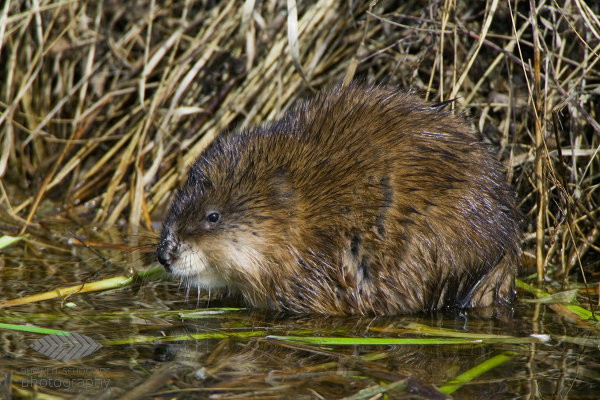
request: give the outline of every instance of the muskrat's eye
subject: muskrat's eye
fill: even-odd
[[[218,222],[220,218],[220,214],[217,212],[209,212],[211,213],[207,214],[206,218],[208,222],[214,223]]]

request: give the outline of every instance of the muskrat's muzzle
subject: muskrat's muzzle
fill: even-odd
[[[159,262],[164,266],[167,271],[171,272],[170,267],[173,263],[178,257],[179,243],[175,240],[167,229],[164,229],[162,237],[160,242],[157,248],[157,257]]]

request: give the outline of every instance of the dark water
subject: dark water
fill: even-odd
[[[386,398],[446,398],[437,389],[463,373],[499,355],[507,355],[505,362],[472,379],[449,396],[461,399],[600,399],[600,336],[597,324],[568,319],[551,306],[519,302],[512,308],[485,315],[454,313],[386,318],[302,316],[298,317],[275,315],[254,310],[216,310],[215,307],[238,305],[232,300],[206,303],[174,282],[163,279],[139,282],[126,288],[93,293],[76,294],[62,300],[54,299],[0,310],[0,323],[25,324],[83,334],[103,345],[100,349],[83,358],[63,361],[39,353],[29,346],[46,335],[1,328],[0,398],[25,398],[35,392],[67,399],[78,393],[79,398],[244,398],[261,399],[296,398],[335,399],[355,395],[362,389],[400,381],[402,389],[387,391]],[[1,250],[0,290],[2,299],[21,297],[83,282],[100,280],[150,266],[153,262],[142,249],[98,249],[99,254],[69,242],[67,233],[56,236],[31,235],[28,240]],[[389,338],[428,337],[417,329],[423,326],[450,330],[453,335],[467,333],[480,335],[484,343],[434,345],[328,346],[281,341],[270,336],[378,337]],[[77,232],[87,239],[120,244],[125,239],[117,233]],[[136,245],[154,241],[150,235],[126,239]],[[547,341],[532,339],[531,334],[545,334]],[[486,335],[506,335],[510,338],[492,339]]]

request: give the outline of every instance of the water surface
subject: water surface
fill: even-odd
[[[61,361],[35,351],[30,346],[45,335],[2,328],[0,374],[4,397],[25,398],[34,391],[67,399],[78,393],[83,398],[231,398],[274,399],[279,398],[334,399],[348,397],[370,388],[375,394],[362,393],[364,398],[374,397],[381,385],[398,384],[396,389],[388,388],[387,398],[442,398],[481,399],[549,398],[596,399],[600,393],[600,337],[597,324],[567,318],[552,306],[519,302],[515,306],[485,313],[455,312],[383,318],[359,317],[289,316],[255,310],[226,308],[243,306],[233,299],[207,301],[204,293],[199,296],[167,278],[139,281],[125,288],[69,296],[0,310],[0,323],[25,324],[83,334],[101,344],[102,348],[81,359]],[[0,290],[3,299],[16,298],[76,284],[95,281],[147,268],[156,263],[148,249],[156,239],[152,234],[124,235],[116,231],[66,227],[60,224],[32,232],[28,239],[1,250]],[[323,345],[281,340],[273,336],[377,338],[450,338],[464,336],[468,339],[480,341],[460,344],[372,345]],[[503,356],[502,362],[458,387],[449,395],[440,393],[455,377]],[[94,250],[75,244],[73,235],[100,243],[125,243],[133,248],[110,249],[94,246]],[[532,297],[521,292],[520,299]]]

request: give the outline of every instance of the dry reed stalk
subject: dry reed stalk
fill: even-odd
[[[533,29],[534,61],[534,78],[533,99],[535,116],[535,138],[536,160],[535,169],[537,196],[538,198],[536,224],[536,261],[537,275],[538,282],[543,282],[545,272],[544,263],[545,259],[544,254],[545,237],[544,231],[546,195],[544,187],[545,171],[545,159],[543,151],[545,147],[542,119],[545,115],[543,99],[541,88],[540,55],[539,35],[537,22],[538,18],[535,0],[530,0],[530,17],[532,21],[531,25]]]
[[[512,10],[513,3],[494,0],[467,2],[343,2],[327,0],[312,2],[277,1],[211,2],[176,0],[166,5],[154,2],[16,0],[4,3],[0,10],[0,185],[3,212],[21,228],[57,211],[97,225],[126,224],[134,235],[139,227],[160,219],[173,191],[180,185],[190,164],[220,132],[273,119],[301,99],[312,95],[307,83],[318,89],[355,78],[417,91],[435,101],[457,98],[457,110],[479,118],[472,121],[509,167],[509,175],[520,194],[525,218],[525,261],[535,260],[541,279],[543,266],[566,283],[582,274],[598,273],[598,241],[600,206],[597,195],[600,165],[600,98],[598,63],[600,59],[600,5],[580,0],[518,2],[520,10]],[[287,11],[296,6],[297,20]]]

